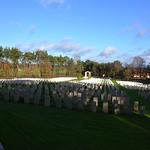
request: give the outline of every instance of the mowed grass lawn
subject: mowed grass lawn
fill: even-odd
[[[6,150],[56,150],[107,150],[114,150],[118,149],[123,150],[150,150],[150,118],[146,117],[134,116],[123,116],[107,115],[98,113],[82,112],[68,110],[62,109],[48,108],[37,106],[23,104],[19,104],[9,103],[0,102],[0,141],[4,146]]]

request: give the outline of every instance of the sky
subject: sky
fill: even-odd
[[[111,62],[115,60],[119,60],[125,63],[129,63],[134,56],[141,56],[148,62],[150,62],[150,0],[0,0],[0,44],[4,47],[15,47],[19,48],[23,51],[34,51],[38,49],[47,50],[50,55],[59,55],[68,56],[74,58],[79,58],[84,61],[88,59],[99,62]]]

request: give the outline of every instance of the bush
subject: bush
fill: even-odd
[[[82,74],[78,74],[77,76],[77,80],[82,80],[83,78]]]

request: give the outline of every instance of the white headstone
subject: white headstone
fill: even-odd
[[[103,106],[102,110],[104,113],[108,113],[108,102],[103,102]]]

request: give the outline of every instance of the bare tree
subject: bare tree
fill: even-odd
[[[132,62],[131,65],[132,67],[137,68],[144,68],[145,64],[145,62],[144,58],[140,57],[141,56],[138,56],[134,57]]]

